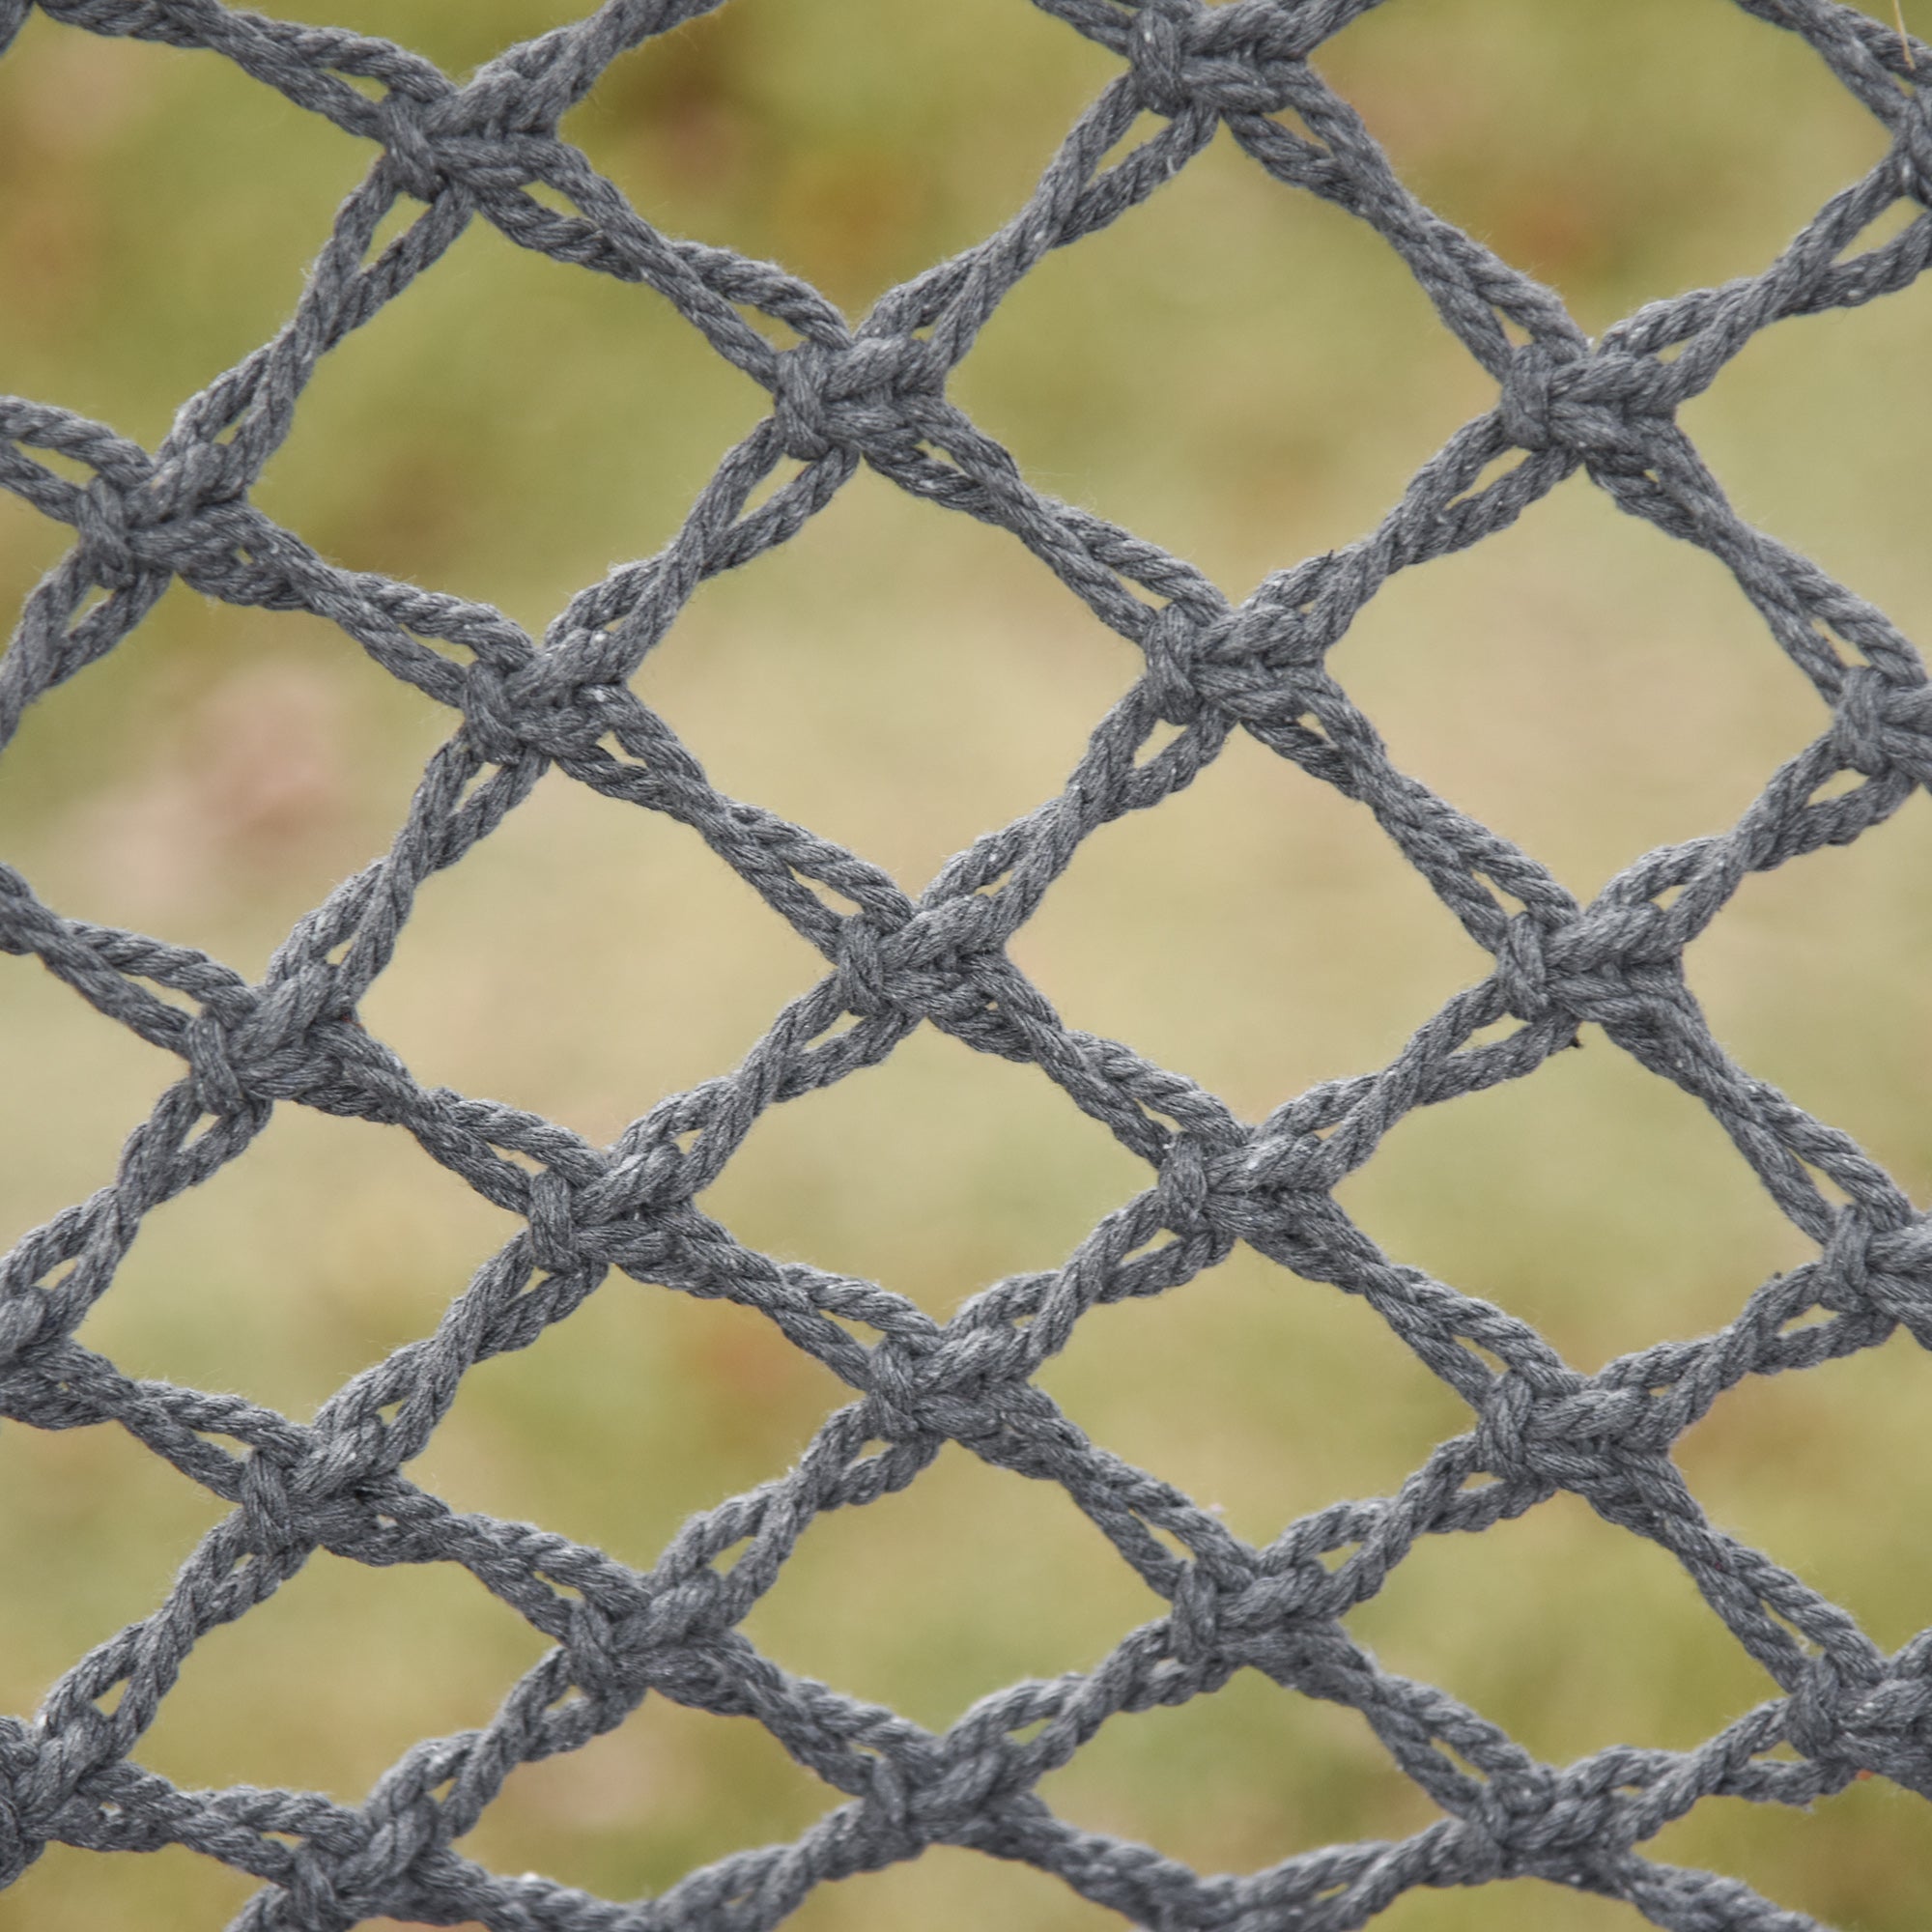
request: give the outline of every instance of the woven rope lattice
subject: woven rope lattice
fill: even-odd
[[[282,332],[186,404],[154,453],[56,405],[0,397],[0,481],[75,537],[28,601],[0,671],[0,738],[37,698],[111,652],[177,578],[213,599],[321,615],[456,719],[388,852],[297,924],[257,985],[197,951],[64,918],[0,867],[0,938],[186,1069],[128,1141],[114,1182],[21,1238],[0,1272],[0,1414],[46,1430],[113,1421],[230,1506],[155,1612],[80,1660],[32,1719],[0,1718],[0,1887],[53,1842],[107,1852],[181,1844],[265,1881],[238,1924],[334,1931],[374,1916],[500,1928],[753,1928],[777,1924],[820,1883],[953,1844],[1030,1863],[1147,1926],[1324,1932],[1363,1924],[1408,1889],[1533,1875],[1628,1901],[1658,1926],[1793,1931],[1812,1922],[1730,1879],[1649,1861],[1643,1842],[1710,1795],[1802,1805],[1870,1774],[1932,1797],[1932,1630],[1887,1656],[1848,1613],[1710,1522],[1671,1461],[1674,1440],[1745,1377],[1815,1365],[1908,1331],[1932,1347],[1932,1228],[1877,1162],[1726,1057],[1687,987],[1681,957],[1750,872],[1861,835],[1932,780],[1932,696],[1918,654],[1880,611],[1737,517],[1674,416],[1761,327],[1903,289],[1932,258],[1932,214],[1857,253],[1858,237],[1901,199],[1932,204],[1931,49],[1833,0],[1737,0],[1747,14],[1800,36],[1892,137],[1886,159],[1830,202],[1761,275],[1652,304],[1590,342],[1554,296],[1420,206],[1308,56],[1376,0],[1037,0],[1123,63],[1005,229],[885,296],[855,329],[814,288],[776,267],[659,233],[554,130],[612,61],[708,0],[621,0],[500,56],[463,86],[389,43],[233,13],[211,0],[45,0],[56,21],[214,53],[375,149]],[[1498,388],[1360,542],[1282,570],[1236,607],[1185,561],[1038,491],[946,394],[987,317],[1033,265],[1151,195],[1223,128],[1262,169],[1371,225]],[[771,398],[771,412],[722,461],[669,547],[575,596],[539,645],[493,609],[331,565],[248,500],[321,356],[422,274],[479,217],[526,248],[653,289]],[[957,855],[916,899],[861,856],[721,792],[627,682],[702,580],[790,539],[865,463],[913,495],[1009,530],[1147,661],[1056,798]],[[1396,768],[1325,659],[1389,576],[1496,532],[1579,468],[1624,510],[1716,555],[1824,701],[1824,727],[1726,833],[1650,852],[1582,905],[1542,866]],[[1005,950],[1091,832],[1190,782],[1239,727],[1368,810],[1493,963],[1380,1070],[1314,1088],[1252,1125],[1186,1078],[1064,1024]],[[654,1107],[607,1149],[508,1106],[421,1086],[355,1012],[399,942],[418,885],[493,832],[552,765],[611,799],[683,821],[824,956],[828,969],[726,1075]],[[1576,1373],[1530,1325],[1384,1257],[1332,1197],[1405,1113],[1530,1074],[1587,1025],[1706,1106],[1818,1258],[1754,1290],[1723,1330]],[[305,1425],[240,1397],[130,1378],[73,1337],[152,1210],[242,1153],[280,1101],[407,1127],[437,1160],[526,1223],[421,1339],[348,1383]],[[971,1048],[1033,1065],[1150,1166],[1152,1184],[1100,1222],[1061,1269],[997,1282],[942,1324],[887,1289],[754,1253],[696,1206],[764,1109],[877,1063],[925,1021]],[[854,1390],[792,1470],[691,1520],[647,1573],[537,1527],[455,1512],[407,1476],[473,1363],[532,1344],[611,1271],[757,1310]],[[1238,1243],[1368,1302],[1473,1416],[1387,1499],[1335,1503],[1255,1548],[1176,1489],[1089,1441],[1032,1378],[1094,1303],[1179,1290]],[[778,1668],[738,1629],[816,1517],[913,1484],[946,1442],[1064,1490],[1169,1605],[1092,1670],[989,1695],[940,1735]],[[1422,1535],[1480,1531],[1566,1491],[1669,1553],[1782,1693],[1688,1752],[1618,1747],[1554,1769],[1441,1690],[1383,1672],[1346,1627]],[[287,1790],[180,1791],[132,1757],[195,1641],[266,1599],[318,1548],[369,1564],[458,1563],[555,1644],[482,1731],[417,1744],[355,1809]],[[1058,1819],[1034,1789],[1115,1715],[1214,1691],[1241,1667],[1355,1710],[1443,1815],[1408,1840],[1331,1846],[1247,1877],[1213,1876]],[[845,1799],[794,1842],[740,1853],[629,1905],[487,1871],[453,1849],[515,1768],[610,1730],[649,1692],[756,1720]],[[376,231],[403,197],[424,207],[372,260]],[[0,0],[0,49],[20,26],[27,0]],[[1143,110],[1157,130],[1103,169]],[[777,349],[745,310],[793,331]]]

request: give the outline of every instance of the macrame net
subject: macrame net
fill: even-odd
[[[373,1916],[516,1932],[774,1926],[822,1883],[952,1844],[1030,1864],[1148,1927],[1329,1932],[1365,1923],[1407,1889],[1533,1876],[1627,1901],[1660,1927],[1810,1926],[1732,1879],[1647,1860],[1644,1841],[1713,1795],[1801,1806],[1870,1775],[1932,1796],[1932,1630],[1887,1656],[1847,1612],[1711,1523],[1671,1460],[1674,1440],[1737,1382],[1873,1348],[1899,1324],[1932,1347],[1932,1228],[1877,1162],[1726,1057],[1687,988],[1681,957],[1750,872],[1863,834],[1932,779],[1932,696],[1918,653],[1879,611],[1737,516],[1674,417],[1761,328],[1903,289],[1932,256],[1932,216],[1857,252],[1860,234],[1900,199],[1932,203],[1931,48],[1833,0],[1738,0],[1804,42],[1893,137],[1884,162],[1831,200],[1764,273],[1650,304],[1590,342],[1555,297],[1419,204],[1308,57],[1374,0],[1037,0],[1122,63],[1007,227],[883,297],[855,329],[813,287],[774,266],[658,232],[554,130],[618,55],[701,11],[706,0],[622,0],[503,54],[464,85],[389,43],[185,0],[45,0],[57,21],[214,53],[375,149],[281,333],[185,405],[155,452],[53,404],[0,397],[0,481],[74,537],[27,602],[0,672],[0,725],[116,647],[177,577],[209,598],[323,616],[455,720],[387,853],[300,920],[256,984],[202,952],[64,917],[0,869],[0,942],[184,1065],[100,1191],[23,1236],[0,1275],[0,1413],[42,1430],[114,1422],[231,1506],[155,1610],[72,1664],[34,1718],[0,1718],[0,1885],[54,1842],[106,1853],[183,1845],[264,1882],[236,1924],[332,1932]],[[1498,388],[1359,542],[1281,570],[1236,606],[1186,561],[1038,490],[947,396],[947,379],[1022,275],[1158,190],[1223,128],[1260,169],[1372,226]],[[538,644],[492,608],[333,566],[249,502],[322,355],[426,271],[477,218],[531,250],[652,289],[771,397],[770,413],[722,460],[670,544],[574,596]],[[1007,530],[1146,659],[1058,795],[953,858],[916,898],[858,854],[722,792],[627,681],[703,580],[789,540],[865,464],[915,496]],[[1535,861],[1395,767],[1325,659],[1389,577],[1496,532],[1579,468],[1625,511],[1717,556],[1823,701],[1822,730],[1726,832],[1645,854],[1584,905]],[[1444,1004],[1387,1067],[1311,1089],[1252,1125],[1188,1079],[1063,1023],[1006,950],[1094,829],[1187,785],[1240,728],[1369,811],[1495,967]],[[401,940],[418,886],[493,832],[553,765],[613,801],[683,821],[824,956],[826,970],[725,1075],[652,1107],[607,1149],[510,1106],[419,1084],[356,1011]],[[1404,1114],[1530,1074],[1587,1026],[1706,1106],[1817,1257],[1750,1293],[1721,1331],[1575,1372],[1532,1326],[1384,1256],[1333,1197]],[[352,1379],[305,1424],[240,1396],[132,1378],[74,1338],[151,1210],[241,1155],[282,1101],[406,1127],[436,1159],[527,1225],[478,1270],[433,1332]],[[1147,1163],[1151,1179],[1053,1271],[999,1280],[942,1323],[888,1289],[755,1253],[696,1206],[763,1110],[878,1063],[925,1022],[972,1049],[1030,1064]],[[616,1270],[668,1291],[753,1308],[853,1390],[790,1471],[692,1519],[647,1572],[532,1525],[456,1512],[408,1476],[472,1364],[532,1344]],[[1467,1404],[1472,1422],[1382,1499],[1333,1503],[1257,1548],[1176,1488],[1089,1440],[1034,1380],[1094,1303],[1178,1292],[1237,1243],[1364,1301]],[[1169,1606],[1088,1672],[1012,1685],[937,1733],[777,1667],[739,1630],[818,1516],[905,1489],[946,1444],[1063,1489]],[[1442,1690],[1383,1671],[1347,1625],[1423,1536],[1477,1533],[1567,1491],[1669,1554],[1782,1692],[1689,1751],[1615,1747],[1555,1769]],[[370,1565],[460,1564],[554,1644],[484,1729],[414,1745],[356,1808],[284,1789],[179,1790],[133,1756],[196,1640],[266,1600],[319,1548]],[[1240,1668],[1355,1711],[1442,1815],[1408,1839],[1322,1848],[1247,1877],[1214,1876],[1057,1817],[1035,1790],[1116,1715],[1212,1693]],[[647,1693],[755,1720],[844,1799],[795,1840],[728,1856],[643,1902],[609,1903],[540,1877],[495,1875],[455,1849],[514,1770],[618,1726]],[[401,197],[423,207],[371,260],[372,238]],[[26,0],[0,0],[0,48],[21,25]],[[1104,167],[1144,110],[1155,131]],[[775,348],[750,309],[796,336]]]

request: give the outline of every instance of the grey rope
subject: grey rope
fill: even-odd
[[[155,451],[55,405],[0,396],[0,483],[74,535],[26,604],[0,669],[0,744],[30,705],[113,651],[176,580],[231,604],[316,613],[456,718],[388,851],[297,924],[257,984],[198,951],[65,918],[0,867],[0,952],[26,956],[184,1065],[100,1191],[26,1235],[0,1265],[0,1415],[43,1430],[115,1423],[230,1506],[156,1609],[74,1663],[33,1718],[0,1718],[0,1888],[54,1842],[109,1853],[183,1845],[263,1881],[237,1926],[338,1932],[373,1916],[513,1932],[746,1932],[778,1924],[820,1884],[952,1844],[1025,1862],[1160,1932],[1341,1932],[1414,1889],[1534,1876],[1619,1900],[1675,1932],[1810,1927],[1735,1880],[1651,1861],[1644,1842],[1711,1796],[1803,1806],[1868,1774],[1932,1797],[1932,1629],[1886,1655],[1844,1609],[1712,1524],[1671,1460],[1672,1443],[1742,1378],[1817,1365],[1907,1331],[1932,1348],[1932,1226],[1877,1162],[1726,1056],[1687,986],[1681,958],[1750,873],[1862,835],[1932,780],[1932,696],[1918,653],[1881,611],[1739,517],[1675,418],[1760,328],[1904,289],[1932,256],[1932,214],[1847,256],[1864,228],[1901,199],[1932,206],[1931,49],[1834,0],[1735,0],[1804,42],[1890,134],[1890,149],[1757,275],[1652,303],[1590,342],[1556,298],[1420,205],[1309,56],[1376,0],[1035,0],[1122,62],[1004,229],[884,296],[858,326],[782,268],[662,234],[555,131],[612,61],[713,0],[620,0],[499,56],[463,85],[389,43],[185,0],[43,0],[71,28],[210,51],[374,148],[283,330],[185,405]],[[1384,238],[1496,387],[1495,407],[1456,432],[1368,536],[1276,573],[1237,606],[1185,561],[1037,488],[948,395],[948,382],[1003,298],[1046,253],[1098,230],[1161,187],[1222,129],[1270,176],[1332,202]],[[723,459],[669,545],[575,595],[538,643],[492,608],[332,565],[249,500],[321,356],[430,269],[474,218],[556,260],[650,287],[772,399],[769,414]],[[1056,797],[953,858],[916,899],[858,854],[724,793],[627,682],[702,581],[790,539],[865,464],[914,495],[1009,531],[1146,661]],[[1725,832],[1650,852],[1582,905],[1538,863],[1401,771],[1328,663],[1355,615],[1392,575],[1495,533],[1579,468],[1624,510],[1719,558],[1824,704],[1820,731]],[[1380,1070],[1315,1087],[1253,1125],[1187,1079],[1064,1024],[1006,949],[1091,833],[1188,784],[1238,727],[1362,806],[1494,962]],[[827,962],[730,1073],[655,1106],[606,1149],[509,1106],[424,1086],[356,1016],[429,874],[461,861],[554,766],[599,793],[683,821]],[[1386,1258],[1333,1196],[1406,1113],[1530,1074],[1587,1025],[1709,1109],[1817,1258],[1753,1290],[1727,1327],[1577,1373],[1524,1321]],[[397,1125],[526,1229],[481,1267],[432,1333],[348,1382],[305,1426],[243,1397],[130,1378],[77,1338],[150,1211],[242,1154],[280,1101]],[[765,1109],[879,1062],[922,1024],[1038,1070],[1149,1165],[1149,1187],[1101,1220],[1060,1269],[997,1281],[943,1323],[888,1289],[755,1253],[696,1205]],[[530,1345],[611,1273],[754,1309],[852,1389],[789,1473],[692,1519],[647,1572],[533,1526],[456,1512],[407,1475],[475,1362]],[[1469,1406],[1471,1421],[1387,1497],[1327,1506],[1257,1548],[1178,1490],[1090,1442],[1032,1378],[1094,1304],[1178,1291],[1238,1243],[1367,1303]],[[946,1442],[1064,1490],[1169,1605],[1088,1672],[1010,1686],[937,1733],[779,1668],[739,1629],[816,1517],[911,1485]],[[1615,1747],[1550,1767],[1444,1691],[1384,1672],[1347,1625],[1422,1536],[1480,1532],[1566,1491],[1669,1553],[1781,1693],[1689,1751]],[[265,1601],[319,1548],[368,1564],[461,1564],[554,1644],[484,1729],[414,1745],[355,1808],[290,1790],[181,1791],[135,1761],[141,1740],[198,1638]],[[1356,1711],[1442,1816],[1407,1839],[1323,1848],[1246,1877],[1213,1876],[1057,1818],[1036,1789],[1115,1716],[1212,1692],[1242,1668]],[[796,1840],[733,1855],[631,1904],[487,1871],[455,1849],[518,1765],[583,1746],[652,1693],[753,1719],[844,1799]],[[377,229],[400,199],[423,206],[372,261]],[[1120,161],[1100,165],[1145,109],[1162,124]],[[3,51],[30,0],[0,0]],[[797,337],[774,348],[746,308]],[[84,488],[35,452],[84,466]]]

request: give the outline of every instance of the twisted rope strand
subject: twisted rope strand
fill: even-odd
[[[1858,254],[1857,239],[1901,199],[1932,206],[1932,50],[1835,0],[1737,0],[1804,41],[1888,132],[1891,148],[1758,274],[1651,303],[1591,342],[1558,298],[1422,205],[1310,56],[1377,0],[1035,0],[1122,62],[1003,228],[885,294],[858,323],[787,270],[662,233],[555,130],[618,56],[717,0],[620,0],[501,54],[462,86],[390,43],[187,0],[40,0],[69,28],[213,53],[379,153],[340,210],[285,328],[185,403],[153,453],[59,405],[0,396],[0,484],[74,536],[26,604],[0,668],[0,748],[30,705],[113,653],[176,580],[225,603],[323,616],[392,675],[456,714],[387,852],[297,923],[256,984],[199,951],[63,917],[0,866],[0,952],[32,956],[94,1008],[184,1064],[99,1191],[24,1235],[0,1264],[0,1415],[44,1430],[115,1422],[226,1506],[159,1605],[68,1669],[33,1719],[0,1718],[0,1888],[54,1842],[104,1852],[181,1845],[262,1880],[238,1927],[333,1932],[374,1916],[524,1932],[746,1932],[778,1924],[821,1884],[952,1844],[1029,1863],[1144,1925],[1215,1932],[1343,1932],[1414,1889],[1533,1876],[1620,1900],[1677,1932],[1812,1927],[1733,1880],[1653,1862],[1637,1848],[1709,1796],[1803,1806],[1868,1774],[1932,1797],[1932,1630],[1887,1656],[1836,1605],[1712,1523],[1670,1459],[1677,1438],[1739,1382],[1875,1348],[1900,1326],[1932,1348],[1932,1225],[1875,1160],[1728,1057],[1684,981],[1683,955],[1751,874],[1859,838],[1932,781],[1932,693],[1919,653],[1884,613],[1741,518],[1676,417],[1763,328],[1906,288],[1932,261],[1932,213]],[[1361,540],[1276,572],[1236,604],[1185,560],[1038,488],[947,392],[990,317],[1046,255],[1132,214],[1225,127],[1269,177],[1330,201],[1386,242],[1496,389]],[[478,216],[522,247],[649,289],[770,399],[662,551],[575,594],[537,641],[490,607],[329,564],[249,500],[322,358],[432,269]],[[952,859],[916,897],[857,853],[723,790],[628,681],[705,580],[789,542],[865,465],[915,496],[1007,530],[1144,658],[1145,671],[1099,724],[1062,791]],[[1647,854],[1583,905],[1541,864],[1399,768],[1341,678],[1350,626],[1391,577],[1503,530],[1579,469],[1622,509],[1720,560],[1827,707],[1819,737],[1776,772],[1730,830]],[[1251,1124],[1191,1080],[1065,1023],[1009,948],[1095,829],[1192,783],[1240,729],[1365,809],[1494,966],[1420,1023],[1387,1067],[1314,1088]],[[603,1149],[536,1115],[422,1084],[357,1014],[401,942],[419,887],[496,831],[551,767],[607,798],[685,823],[826,961],[732,1070],[657,1105]],[[1587,1025],[1707,1108],[1817,1257],[1750,1292],[1725,1327],[1577,1373],[1529,1323],[1387,1257],[1333,1196],[1407,1114],[1531,1074]],[[304,1426],[251,1400],[131,1378],[77,1338],[152,1210],[240,1156],[286,1102],[406,1128],[438,1162],[524,1223],[424,1336],[349,1381]],[[991,1284],[943,1323],[887,1288],[763,1255],[696,1206],[766,1110],[880,1063],[924,1021],[974,1048],[1034,1066],[1149,1167],[1149,1180],[1051,1269]],[[852,1391],[787,1473],[694,1517],[647,1571],[533,1526],[454,1510],[408,1477],[471,1368],[567,1321],[611,1273],[755,1310]],[[1470,1422],[1385,1497],[1335,1502],[1253,1547],[1182,1492],[1090,1439],[1034,1379],[1095,1304],[1178,1291],[1237,1244],[1364,1301],[1469,1408]],[[1064,1492],[1167,1606],[1086,1672],[1008,1687],[939,1733],[778,1667],[740,1630],[819,1516],[906,1489],[947,1443]],[[1565,1492],[1668,1552],[1780,1692],[1692,1750],[1611,1748],[1552,1768],[1442,1690],[1385,1672],[1346,1628],[1425,1535],[1479,1534]],[[356,1808],[288,1790],[179,1791],[133,1757],[193,1646],[271,1596],[319,1548],[367,1565],[459,1564],[553,1645],[483,1729],[412,1746]],[[1310,1851],[1248,1877],[1212,1876],[1056,1818],[1036,1788],[1118,1716],[1213,1692],[1240,1668],[1353,1711],[1443,1815],[1409,1838]],[[495,1875],[453,1851],[519,1765],[581,1747],[651,1694],[753,1719],[844,1800],[792,1842],[733,1854],[646,1901],[609,1903],[543,1878]],[[402,199],[422,209],[372,260],[374,238]],[[0,0],[2,53],[29,0]],[[1144,112],[1162,125],[1108,165]],[[777,348],[746,309],[796,337]]]

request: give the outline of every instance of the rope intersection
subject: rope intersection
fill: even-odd
[[[32,956],[96,1009],[184,1063],[103,1189],[25,1235],[0,1264],[0,1415],[43,1430],[115,1423],[230,1506],[156,1610],[73,1664],[34,1718],[0,1718],[0,1888],[54,1842],[107,1852],[183,1845],[263,1880],[238,1927],[339,1932],[374,1915],[511,1932],[746,1932],[778,1924],[819,1884],[952,1844],[1028,1862],[1137,1923],[1170,1932],[1342,1932],[1411,1889],[1531,1875],[1618,1899],[1675,1932],[1811,1927],[1737,1881],[1647,1859],[1643,1843],[1708,1796],[1804,1805],[1870,1774],[1932,1797],[1932,1629],[1885,1655],[1845,1610],[1711,1523],[1671,1460],[1674,1441],[1743,1378],[1817,1365],[1907,1331],[1932,1348],[1932,1222],[1849,1135],[1813,1118],[1724,1053],[1687,983],[1682,958],[1749,874],[1859,837],[1932,781],[1932,695],[1918,652],[1883,612],[1738,516],[1676,416],[1763,327],[1904,289],[1932,258],[1932,213],[1859,252],[1860,237],[1901,199],[1932,208],[1932,49],[1834,0],[1734,0],[1803,41],[1890,135],[1889,151],[1756,275],[1651,303],[1591,342],[1555,297],[1420,204],[1310,58],[1377,0],[1035,0],[1122,62],[1006,227],[883,296],[857,324],[782,268],[663,234],[556,131],[612,61],[718,0],[619,0],[498,56],[463,85],[390,43],[185,0],[40,0],[67,27],[216,54],[373,149],[283,329],[186,403],[153,452],[59,406],[0,396],[0,483],[74,535],[25,606],[0,669],[0,744],[33,703],[112,652],[177,580],[228,604],[318,614],[454,718],[387,852],[299,922],[256,984],[199,951],[63,917],[0,867],[0,952]],[[1334,202],[1391,246],[1496,390],[1359,541],[1280,570],[1236,605],[1187,561],[1037,487],[947,391],[998,304],[1044,256],[1131,213],[1222,131],[1276,181]],[[649,287],[770,398],[770,412],[723,458],[668,547],[572,596],[539,641],[489,607],[331,563],[250,501],[322,356],[434,266],[473,219],[552,259]],[[793,537],[864,464],[913,495],[1009,531],[1145,658],[1143,674],[1099,723],[1062,792],[951,860],[916,897],[864,857],[722,791],[629,681],[701,582]],[[1533,859],[1396,767],[1329,657],[1388,578],[1497,532],[1579,469],[1622,509],[1718,557],[1823,703],[1821,728],[1728,830],[1641,856],[1585,905]],[[1065,1023],[1007,948],[1094,830],[1188,785],[1239,728],[1361,806],[1493,961],[1378,1070],[1318,1086],[1252,1123],[1185,1077]],[[356,1009],[399,944],[418,886],[488,837],[553,765],[598,793],[685,823],[826,961],[731,1071],[650,1108],[608,1148],[504,1104],[421,1085]],[[1529,1074],[1587,1025],[1706,1106],[1817,1258],[1750,1291],[1726,1327],[1578,1373],[1529,1324],[1387,1257],[1333,1197],[1405,1114]],[[355,1378],[304,1424],[242,1397],[130,1378],[78,1337],[149,1212],[242,1154],[281,1101],[406,1127],[435,1159],[526,1225],[454,1299],[437,1330]],[[890,1289],[757,1253],[696,1205],[764,1110],[875,1065],[923,1024],[1035,1068],[1147,1163],[1151,1179],[1053,1270],[1000,1280],[941,1323]],[[407,1475],[475,1363],[535,1343],[610,1274],[754,1309],[852,1390],[791,1470],[692,1519],[647,1572],[534,1526],[455,1511]],[[1094,1304],[1178,1291],[1239,1243],[1365,1302],[1469,1406],[1470,1423],[1386,1497],[1334,1503],[1254,1548],[1182,1492],[1087,1438],[1033,1379]],[[1087,1672],[1010,1686],[936,1733],[777,1667],[738,1629],[819,1515],[903,1489],[952,1440],[995,1466],[1060,1485],[1169,1607]],[[1565,1491],[1670,1553],[1780,1693],[1688,1752],[1617,1746],[1554,1768],[1442,1690],[1384,1672],[1346,1625],[1422,1536],[1485,1530]],[[265,1600],[318,1549],[368,1564],[458,1563],[554,1643],[484,1729],[414,1745],[355,1808],[290,1790],[179,1791],[133,1755],[193,1644]],[[1356,1711],[1442,1815],[1409,1839],[1326,1847],[1247,1877],[1214,1876],[1057,1818],[1035,1788],[1116,1716],[1211,1692],[1243,1667]],[[736,1854],[628,1904],[486,1870],[455,1849],[518,1765],[583,1746],[653,1693],[756,1721],[844,1799],[796,1840]],[[421,209],[373,258],[377,230],[401,200]],[[0,0],[2,52],[30,0]],[[1111,162],[1145,112],[1160,125]]]

